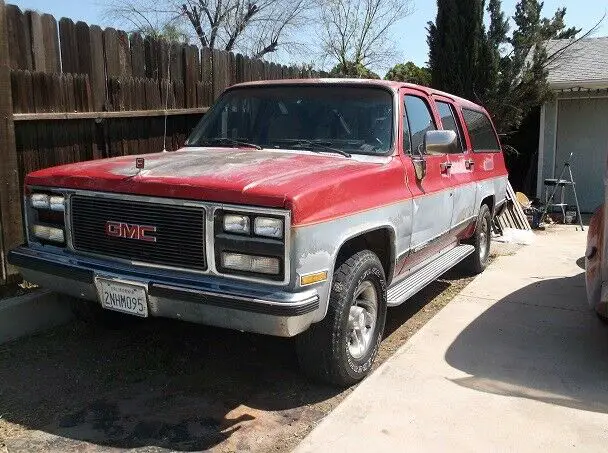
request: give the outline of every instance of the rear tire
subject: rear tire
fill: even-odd
[[[350,386],[359,382],[369,374],[378,351],[384,329],[386,317],[386,281],[383,268],[377,256],[368,249],[357,253],[340,265],[334,274],[328,309],[325,318],[297,337],[296,342],[299,362],[302,369],[307,375],[316,380],[342,387]]]
[[[474,275],[480,274],[485,270],[489,263],[490,259],[491,233],[492,216],[489,207],[485,204],[481,205],[476,224],[475,232],[469,243],[475,247],[475,251],[464,260],[462,264],[464,271],[469,274]]]

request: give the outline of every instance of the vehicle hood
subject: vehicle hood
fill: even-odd
[[[337,155],[318,154],[276,150],[258,150],[223,148],[187,148],[178,151],[98,160],[59,166],[31,173],[26,177],[26,185],[120,193],[268,207],[293,209],[294,222],[309,221],[324,203],[318,197],[327,196],[327,191],[335,192],[348,181],[353,181],[363,177],[371,177],[386,166],[375,162],[363,162]],[[145,161],[144,169],[138,170],[135,165],[136,157],[143,157]]]

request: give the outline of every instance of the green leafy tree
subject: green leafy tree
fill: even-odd
[[[397,64],[385,75],[385,80],[397,81],[416,84],[425,86],[429,86],[431,83],[431,74],[428,68],[424,67],[420,67],[410,61],[404,64]]]
[[[356,63],[348,61],[347,60],[346,64],[340,63],[332,68],[329,73],[329,77],[336,78],[349,78],[372,79],[380,79],[379,75],[373,72],[360,63]]]
[[[429,66],[431,71],[432,85],[443,90],[460,95],[467,98],[473,98],[477,75],[477,66],[483,42],[484,31],[483,18],[483,0],[438,0],[438,11],[435,23],[428,22]]]
[[[559,8],[551,18],[542,17],[543,2],[535,0],[521,0],[517,3],[513,21],[515,26],[511,37],[507,36],[508,28],[504,27],[504,13],[502,13],[500,0],[493,0],[488,7],[491,20],[490,29],[499,30],[492,39],[500,44],[494,51],[494,58],[499,61],[497,77],[488,94],[480,99],[492,113],[498,128],[505,133],[517,128],[528,114],[536,107],[548,100],[552,95],[547,79],[550,64],[562,56],[560,52],[553,54],[548,54],[545,44],[548,39],[566,39],[575,38],[581,30],[573,27],[567,28],[565,22],[566,8]],[[508,44],[506,48],[501,48],[501,44]]]
[[[530,111],[547,100],[551,95],[547,80],[549,66],[560,54],[548,55],[544,42],[549,39],[575,38],[581,30],[573,27],[567,28],[565,21],[566,9],[560,7],[550,19],[542,16],[543,3],[536,0],[518,0],[513,18],[514,27],[512,36],[509,36],[510,24],[503,11],[501,0],[489,0],[486,10],[490,18],[488,30],[483,23],[485,0],[438,0],[438,12],[436,22],[428,24],[429,60],[433,86],[481,103],[492,113],[497,128],[504,133],[517,128]]]

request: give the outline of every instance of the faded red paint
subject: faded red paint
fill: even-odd
[[[475,163],[476,172],[456,178],[428,178],[440,183],[417,183],[410,158],[403,155],[400,130],[394,155],[376,162],[364,162],[339,156],[287,151],[219,148],[184,149],[173,153],[156,153],[137,157],[145,159],[145,169],[137,170],[135,156],[130,156],[65,165],[31,173],[26,178],[25,185],[65,188],[247,205],[291,209],[293,226],[311,224],[395,203],[409,198],[421,196],[477,180],[505,176],[507,172],[501,153],[466,153]],[[426,88],[396,82],[374,81],[343,82],[311,80],[290,81],[254,82],[237,86],[254,86],[260,84],[314,84],[363,83],[383,86],[393,90],[415,90],[424,96],[436,95],[452,100],[460,106],[480,108],[468,101]],[[429,171],[438,171],[438,165],[428,165]],[[433,161],[434,156],[427,156],[428,161]],[[437,124],[440,120],[434,111]]]

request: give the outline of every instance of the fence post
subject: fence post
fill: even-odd
[[[6,8],[5,1],[0,0],[0,94],[0,154],[0,220],[3,234],[0,238],[0,280],[6,281],[9,275],[15,274],[16,270],[6,262],[6,254],[8,250],[20,243],[22,239],[22,215],[21,206],[22,200],[20,192],[18,165],[13,118],[13,113],[8,35]]]

